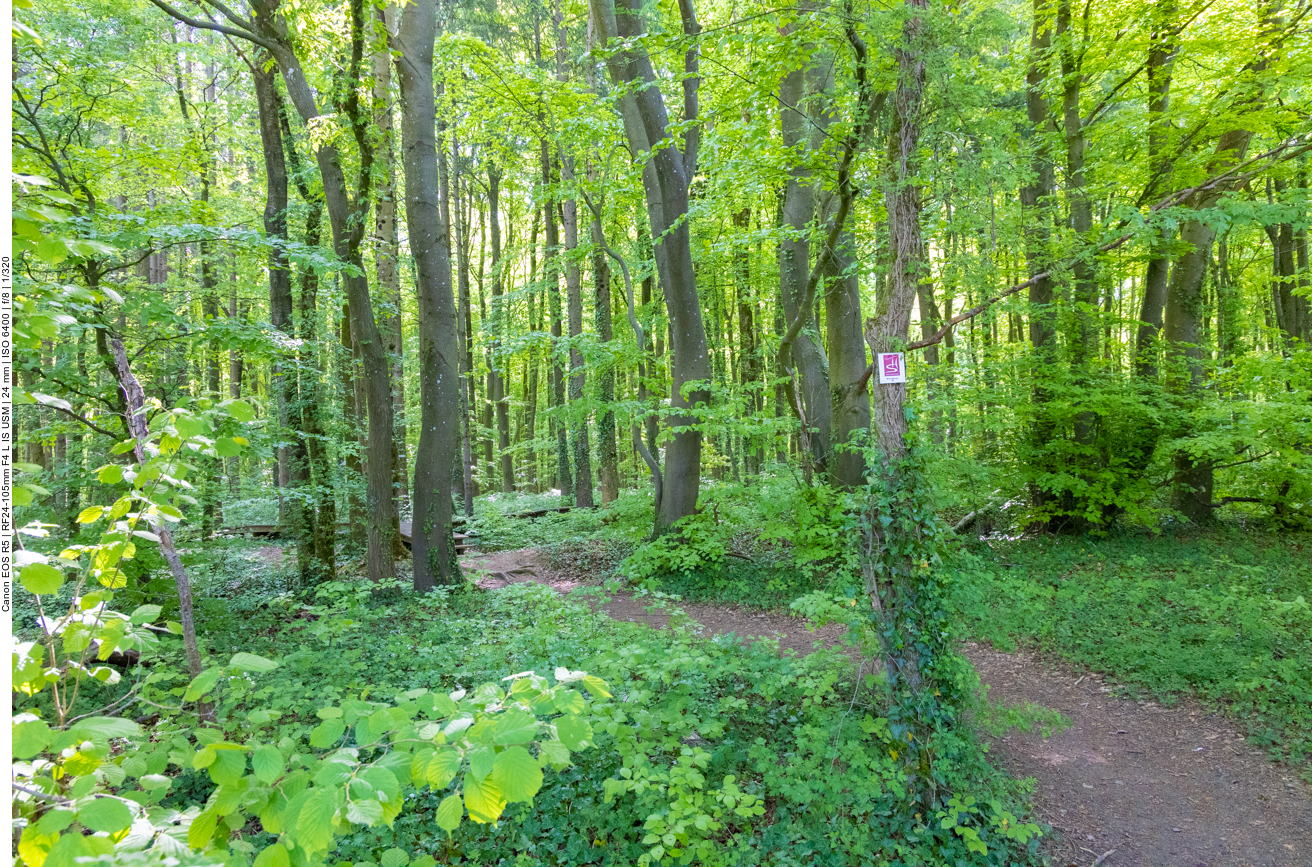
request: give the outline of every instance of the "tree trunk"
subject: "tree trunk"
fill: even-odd
[[[473,358],[472,316],[469,269],[469,223],[466,199],[462,194],[462,172],[460,146],[453,133],[452,140],[452,152],[454,163],[454,190],[456,239],[458,318],[460,366],[462,371],[461,400],[461,445],[464,510],[466,517],[473,517],[476,489],[472,433],[472,414],[475,398],[475,380],[472,367]]]
[[[372,55],[373,99],[372,122],[378,133],[380,164],[378,173],[379,188],[374,210],[375,214],[373,243],[377,283],[383,300],[380,306],[379,329],[387,343],[387,353],[392,360],[391,373],[393,399],[394,445],[393,481],[399,506],[408,499],[407,442],[404,393],[402,303],[399,273],[399,242],[395,177],[396,171],[391,94],[391,68],[389,52],[381,45]],[[375,9],[374,13],[385,30],[394,36],[395,21],[386,18],[383,9]],[[405,552],[398,533],[394,538],[393,557],[403,557]],[[389,16],[396,18],[396,11],[392,9]]]
[[[420,331],[421,429],[415,464],[412,540],[415,591],[430,591],[435,584],[453,585],[461,581],[452,531],[452,500],[449,492],[459,430],[460,383],[458,365],[457,309],[452,295],[448,198],[438,162],[445,162],[445,146],[437,142],[433,57],[437,25],[434,4],[406,5],[395,40],[399,53],[396,62],[402,97],[402,124],[407,224],[416,268]]]
[[[654,69],[641,37],[645,34],[641,0],[589,0],[593,23],[602,44],[620,37],[627,47],[606,57],[608,70],[613,82],[633,88],[619,101],[627,140],[634,155],[651,155],[643,164],[642,178],[657,266],[671,322],[671,427],[683,429],[673,433],[666,452],[662,494],[656,510],[655,531],[659,534],[696,510],[701,468],[701,436],[694,409],[709,402],[710,363],[692,259],[688,212],[688,181],[695,170],[696,78],[685,78],[685,122],[694,124],[681,154],[669,133],[667,112]],[[692,14],[692,0],[681,0],[680,11],[687,31]]]
[[[562,305],[559,286],[560,278],[560,245],[555,203],[550,199],[545,202],[545,233],[547,252],[544,261],[546,288],[551,320],[552,351],[550,406],[558,411],[551,416],[551,425],[556,434],[557,446],[556,484],[563,498],[572,499],[574,489],[570,468],[568,434],[560,410],[565,404],[565,375],[561,342],[563,334]],[[555,183],[554,165],[546,139],[540,142],[543,182],[548,188]]]
[[[1148,158],[1152,176],[1149,188],[1161,188],[1169,176],[1170,160],[1165,157],[1171,127],[1168,115],[1173,67],[1176,52],[1174,22],[1175,0],[1165,0],[1153,8],[1156,18],[1146,65],[1148,100]],[[1143,294],[1136,338],[1135,357],[1135,374],[1145,380],[1155,380],[1157,376],[1157,342],[1162,326],[1169,274],[1170,259],[1165,249],[1173,233],[1164,229],[1151,242],[1143,283]]]
[[[1044,91],[1051,38],[1049,0],[1034,0],[1029,66],[1026,78],[1026,96],[1027,118],[1034,132],[1035,142],[1031,163],[1034,180],[1021,188],[1019,196],[1024,214],[1026,263],[1031,274],[1045,273],[1048,269],[1051,223],[1050,206],[1055,190],[1055,172],[1047,141],[1052,129],[1052,121]],[[1041,470],[1047,469],[1044,456],[1056,431],[1047,405],[1051,400],[1051,393],[1047,386],[1048,368],[1055,363],[1056,341],[1054,303],[1054,280],[1045,276],[1033,281],[1028,291],[1030,311],[1029,337],[1036,364],[1036,372],[1031,392],[1034,420],[1030,435],[1031,448]],[[1045,488],[1035,484],[1031,489],[1031,503],[1037,509],[1043,508],[1050,500]]]
[[[565,272],[569,337],[569,368],[568,388],[573,420],[571,434],[574,463],[574,493],[576,506],[593,507],[593,491],[590,438],[587,412],[582,406],[586,381],[585,364],[580,346],[583,324],[583,312],[580,268],[574,253],[578,245],[578,224],[577,201],[571,197],[561,201],[561,223],[564,233],[566,259]],[[573,159],[562,154],[560,163],[562,184],[569,185],[574,181]]]
[[[861,433],[870,429],[871,406],[866,387],[866,347],[863,339],[859,281],[856,269],[856,244],[851,231],[845,228],[840,234],[828,270],[825,294],[825,321],[829,350],[828,384],[831,407],[831,428],[826,465],[829,484],[853,490],[865,483],[866,461],[862,449],[854,447]]]
[[[375,319],[361,250],[370,193],[372,154],[363,120],[359,113],[359,92],[348,88],[347,113],[360,150],[360,170],[357,194],[353,201],[337,149],[331,141],[324,142],[316,152],[336,254],[356,270],[342,277],[353,316],[351,323],[354,344],[359,348],[364,364],[368,410],[367,465],[368,510],[367,533],[367,573],[370,581],[381,582],[394,576],[391,547],[397,519],[392,493],[393,415],[390,375],[385,343]],[[272,44],[273,53],[284,79],[290,99],[306,124],[321,116],[314,92],[305,77],[282,18],[259,16],[254,20]],[[362,0],[351,0],[352,53],[348,80],[360,81],[364,38]]]
[[[802,153],[790,171],[781,213],[782,234],[779,246],[780,290],[786,322],[791,323],[804,314],[801,308],[810,272],[811,225],[815,215],[815,185]],[[809,471],[826,472],[831,438],[832,404],[826,374],[829,363],[818,334],[803,330],[793,341],[790,354],[799,379],[797,390],[800,401],[802,436],[808,447]],[[816,93],[824,91],[824,74],[817,77],[795,68],[784,78],[779,89],[779,100],[785,107],[780,114],[784,147],[814,150],[824,138],[809,122],[804,103],[809,91]],[[809,144],[806,137],[808,130],[812,134]]]
[[[1167,387],[1174,393],[1188,397],[1195,397],[1204,387],[1203,349],[1200,344],[1204,281],[1211,247],[1216,231],[1213,225],[1198,219],[1191,219],[1182,225],[1180,238],[1184,251],[1176,258],[1168,286],[1163,329],[1168,364]],[[1213,468],[1206,460],[1199,462],[1186,452],[1175,454],[1171,504],[1192,522],[1207,523],[1212,517]],[[1250,130],[1236,129],[1221,135],[1208,168],[1208,175],[1213,176],[1242,160],[1252,136]],[[1215,206],[1229,186],[1219,184],[1196,196],[1189,204],[1199,211]]]
[[[920,128],[925,72],[923,18],[929,0],[907,0],[901,39],[894,50],[898,71],[886,174],[885,205],[888,216],[890,255],[888,289],[877,302],[876,316],[866,323],[866,338],[876,363],[880,353],[898,350],[908,342],[911,313],[922,284],[930,275],[921,226],[922,204],[917,180]],[[915,608],[921,600],[914,585],[918,571],[913,564],[903,564],[881,575],[875,564],[876,551],[892,547],[878,515],[872,513],[867,520],[865,567],[866,589],[880,627],[882,662],[896,695],[904,690],[919,694],[924,674],[921,641],[907,640],[903,646],[892,645],[886,636],[915,636],[922,613]],[[883,465],[870,470],[883,475],[886,488],[892,493],[905,483],[901,464],[906,456],[907,420],[905,410],[906,385],[902,383],[875,384],[874,416],[875,442]]]
[[[489,398],[494,409],[502,493],[512,494],[515,490],[513,459],[510,449],[508,403],[504,371],[501,367],[500,344],[505,325],[502,243],[499,202],[501,171],[494,163],[488,162],[488,188],[489,218],[492,252],[492,283],[490,311],[492,341],[488,379]]]
[[[594,216],[591,225],[591,233],[595,251],[592,260],[594,283],[594,309],[596,333],[606,359],[598,375],[598,387],[599,411],[597,445],[602,505],[608,504],[618,499],[620,483],[618,468],[615,415],[612,407],[615,397],[615,371],[613,362],[605,351],[613,338],[611,287],[611,272],[606,254],[601,249],[604,239],[600,217]]]
[[[757,344],[755,310],[752,295],[750,256],[747,240],[744,236],[740,241],[734,257],[734,271],[739,339],[739,379],[743,394],[744,415],[749,425],[757,424],[762,410],[762,379],[760,350]],[[743,447],[744,471],[750,477],[760,473],[764,445],[759,435],[749,434],[744,436]],[[734,214],[734,224],[740,235],[749,235],[751,225],[751,208],[745,207]]]

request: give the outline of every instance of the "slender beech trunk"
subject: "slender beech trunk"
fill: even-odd
[[[503,362],[500,353],[506,317],[505,305],[500,208],[500,182],[503,174],[494,162],[488,162],[488,216],[490,228],[492,256],[491,270],[492,280],[490,311],[492,336],[488,380],[489,399],[495,415],[496,434],[502,493],[515,493],[513,458],[510,450],[508,400]]]
[[[563,335],[562,304],[560,293],[560,244],[555,202],[549,198],[545,203],[545,221],[544,228],[547,250],[544,262],[547,298],[551,317],[552,357],[550,406],[558,411],[551,416],[551,426],[555,432],[557,457],[556,484],[563,497],[572,500],[574,492],[570,465],[568,435],[561,408],[565,407],[565,385],[564,354],[561,339]],[[544,140],[540,142],[543,182],[549,189],[555,182],[555,173],[548,143]]]
[[[566,258],[565,273],[569,342],[569,368],[568,387],[573,419],[571,434],[574,463],[574,494],[576,506],[585,507],[594,506],[590,438],[587,412],[579,405],[583,402],[586,377],[583,355],[580,346],[583,330],[583,312],[580,265],[574,255],[578,245],[578,212],[576,199],[570,197],[561,202],[561,224],[563,228]],[[574,181],[573,159],[563,153],[560,160],[562,184],[570,184]]]
[[[381,297],[378,327],[386,342],[388,354],[392,360],[391,372],[394,430],[393,481],[399,506],[408,499],[407,442],[405,414],[403,355],[402,304],[399,270],[399,237],[397,215],[396,167],[391,94],[391,63],[386,44],[379,40],[371,54],[373,90],[372,123],[377,132],[379,165],[378,176],[379,187],[374,208],[374,235],[372,240],[378,289]],[[378,8],[373,11],[383,28],[390,34],[394,32],[396,11]],[[393,557],[404,557],[405,551],[398,533],[394,538]]]
[[[194,619],[191,583],[176,547],[167,522],[149,515],[146,520],[159,539],[159,548],[170,568],[176,584],[179,598],[179,614],[189,674],[194,680],[203,670]],[[126,351],[120,339],[115,337],[109,340],[115,363],[115,377],[128,410],[127,421],[133,444],[133,449],[138,465],[143,467],[153,454],[146,448],[150,438],[147,428],[144,391],[130,368]]]
[[[642,178],[657,267],[671,322],[671,427],[683,429],[673,433],[667,447],[662,489],[656,512],[655,531],[659,534],[696,510],[700,479],[702,434],[697,426],[696,406],[709,403],[710,363],[692,259],[688,212],[689,180],[695,172],[698,141],[696,53],[691,49],[685,59],[684,96],[684,122],[691,124],[685,135],[682,153],[669,134],[668,114],[651,61],[641,37],[645,34],[641,0],[589,0],[595,33],[603,44],[617,38],[625,40],[625,48],[607,56],[607,69],[614,83],[631,88],[619,102],[629,148],[634,154],[651,155],[643,164]],[[679,0],[685,33],[698,31],[692,0]]]
[[[1146,66],[1148,101],[1148,158],[1152,176],[1150,188],[1160,189],[1169,176],[1170,161],[1165,156],[1171,130],[1169,118],[1170,94],[1176,49],[1174,24],[1175,0],[1164,0],[1154,7],[1155,20]],[[1170,260],[1166,248],[1173,234],[1171,230],[1163,229],[1151,242],[1143,283],[1143,293],[1135,346],[1135,372],[1143,380],[1157,379],[1157,342],[1162,325],[1170,266]]]
[[[806,164],[805,154],[801,153],[790,170],[781,212],[782,235],[779,244],[780,292],[786,321],[790,323],[807,314],[802,309],[810,269],[811,227],[816,214],[815,183]],[[826,472],[831,436],[832,405],[826,373],[829,363],[818,334],[807,328],[798,334],[791,346],[791,359],[799,380],[798,387],[801,433],[809,453],[807,471]],[[825,140],[818,124],[812,123],[806,103],[809,97],[818,97],[825,91],[828,77],[817,65],[810,70],[794,69],[784,78],[779,89],[780,102],[786,107],[780,113],[782,140],[785,147],[814,150]]]
[[[360,169],[355,197],[350,194],[339,153],[333,139],[322,142],[316,153],[335,250],[339,258],[355,267],[353,272],[342,277],[353,316],[351,324],[363,361],[368,409],[367,466],[368,509],[367,532],[367,576],[374,582],[388,580],[394,573],[391,546],[397,515],[392,494],[393,413],[389,365],[384,341],[375,318],[361,249],[371,191],[373,152],[368,140],[367,124],[360,111],[358,90],[347,88],[346,113],[360,153]],[[256,16],[253,21],[270,48],[284,78],[289,98],[307,125],[321,115],[316,96],[304,74],[284,20],[277,14]],[[347,81],[361,81],[364,40],[364,13],[362,0],[351,0],[351,52]]]
[[[421,432],[415,460],[413,546],[414,589],[423,592],[437,584],[454,585],[461,580],[452,530],[451,472],[454,466],[459,428],[458,311],[452,295],[448,193],[442,181],[446,149],[435,134],[441,129],[436,119],[433,59],[437,27],[435,4],[406,5],[395,40],[399,53],[396,62],[402,97],[402,122],[407,224],[417,273],[420,337]]]
[[[734,274],[739,340],[739,380],[743,393],[744,415],[750,425],[758,423],[762,408],[762,379],[760,351],[757,343],[755,310],[752,298],[750,255],[748,243],[752,215],[750,207],[745,207],[734,214],[734,225],[740,237],[734,257]],[[764,446],[760,435],[744,435],[743,446],[744,471],[749,477],[760,473]]]
[[[1183,250],[1175,260],[1168,285],[1162,333],[1168,362],[1166,382],[1169,391],[1195,399],[1205,385],[1204,354],[1202,346],[1203,291],[1211,246],[1216,234],[1215,224],[1199,219],[1190,219],[1181,226],[1180,239]],[[1205,523],[1211,520],[1214,476],[1212,465],[1205,460],[1200,462],[1184,451],[1175,454],[1171,504],[1192,522]],[[1252,136],[1251,130],[1235,129],[1220,135],[1207,175],[1216,175],[1242,160]],[[1220,184],[1192,198],[1187,204],[1201,211],[1215,206],[1229,187]]]
[[[1031,157],[1032,181],[1021,188],[1020,199],[1024,213],[1026,262],[1031,274],[1047,273],[1051,225],[1050,206],[1055,190],[1055,172],[1048,142],[1054,128],[1045,92],[1051,42],[1051,10],[1048,0],[1034,0],[1029,66],[1026,78],[1026,96],[1027,118],[1034,132],[1034,151]],[[1054,280],[1046,276],[1033,281],[1028,291],[1030,309],[1029,336],[1036,363],[1036,371],[1031,394],[1034,418],[1030,439],[1032,449],[1036,456],[1044,455],[1054,435],[1054,427],[1047,404],[1051,401],[1051,394],[1046,385],[1048,368],[1055,363],[1056,337],[1054,303]],[[1036,485],[1031,489],[1031,501],[1036,508],[1044,506],[1049,500],[1046,490]]]
[[[604,239],[600,217],[594,216],[591,225],[591,234],[595,252],[592,259],[594,283],[594,307],[596,334],[606,359],[598,375],[599,417],[597,427],[597,447],[602,505],[609,504],[618,498],[620,485],[615,416],[612,406],[615,398],[615,368],[605,350],[613,338],[611,286],[612,276],[607,256],[602,250]]]
[[[261,51],[251,69],[259,116],[259,123],[267,186],[264,220],[266,235],[273,243],[268,258],[270,324],[290,340],[295,337],[290,265],[286,251],[289,181],[283,143],[282,121],[274,70],[269,68]],[[313,536],[314,518],[308,500],[299,494],[308,480],[307,453],[297,378],[284,370],[286,358],[281,354],[274,359],[272,375],[280,426],[289,429],[291,443],[280,450],[280,468],[285,489],[293,492],[285,499],[284,520],[297,546],[298,571],[303,582],[312,583],[321,577],[322,570],[315,561]]]
[[[323,376],[317,373],[322,369],[317,338],[319,273],[307,265],[301,272],[299,303],[299,413],[308,460],[308,477],[313,490],[315,509],[312,525],[313,553],[310,580],[330,580],[336,576],[336,554],[337,510],[333,473],[325,443],[325,432],[322,419],[327,392]],[[321,242],[323,198],[312,191],[301,163],[285,107],[276,89],[273,91],[288,168],[307,207],[304,241],[307,248],[316,249]]]
[[[463,187],[460,145],[453,133],[451,151],[454,164],[454,190],[457,273],[458,333],[461,380],[460,396],[462,477],[464,514],[468,517],[473,517],[476,491],[472,434],[472,410],[474,399],[472,317],[469,272],[469,221],[462,192]]]

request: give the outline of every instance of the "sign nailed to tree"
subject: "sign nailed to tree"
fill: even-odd
[[[880,353],[878,358],[879,384],[906,383],[906,373],[903,353]]]

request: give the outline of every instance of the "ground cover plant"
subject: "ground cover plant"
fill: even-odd
[[[1025,823],[1020,789],[988,766],[967,734],[941,742],[940,773],[956,795],[932,813],[915,796],[896,754],[908,745],[891,732],[878,695],[839,652],[780,658],[768,643],[750,646],[612,621],[580,599],[566,599],[537,584],[392,599],[350,582],[325,583],[310,593],[269,593],[262,553],[237,542],[209,546],[207,557],[231,545],[197,587],[230,607],[201,635],[209,664],[198,683],[177,670],[167,649],[130,675],[151,713],[148,732],[129,719],[73,725],[83,742],[72,760],[49,753],[64,742],[23,729],[34,787],[51,760],[66,772],[55,789],[70,807],[34,812],[19,851],[36,867],[109,851],[93,843],[59,846],[71,823],[126,839],[117,851],[136,851],[169,838],[169,852],[192,848],[228,863],[414,863],[549,863],[865,864],[1012,863],[1032,857],[1040,828]],[[477,778],[479,714],[515,714],[501,706],[519,694],[551,730],[527,715],[503,735],[493,722],[487,778],[501,784],[505,814],[479,815],[469,779]],[[456,707],[447,696],[478,704],[466,742],[450,739],[470,764],[436,767]],[[505,744],[535,747],[525,788],[498,776]],[[287,806],[281,824],[260,792],[292,785],[298,772],[311,795]],[[83,698],[88,708],[114,703],[130,680],[88,681]],[[51,717],[45,691],[35,690],[15,708],[23,727]],[[212,724],[198,726],[195,715],[167,707],[203,697]],[[107,799],[120,806],[111,822],[96,810]],[[344,793],[332,806],[314,792],[335,792]],[[58,591],[41,602],[49,610],[60,603]]]
[[[1312,565],[1307,534],[1278,534],[1234,527],[1205,533],[1128,534],[1096,539],[994,539],[969,545],[953,563],[959,579],[954,591],[963,634],[1005,649],[1021,644],[1109,673],[1125,686],[1165,702],[1186,694],[1226,708],[1246,725],[1251,739],[1308,774],[1312,757]]]

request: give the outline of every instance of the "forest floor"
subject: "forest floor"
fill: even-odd
[[[1004,653],[969,642],[961,647],[976,669],[992,703],[1008,707],[1036,705],[1058,711],[1069,726],[1044,738],[1036,726],[1026,733],[1016,729],[988,739],[995,761],[1015,777],[1035,779],[1034,803],[1038,817],[1056,829],[1043,849],[1055,867],[1312,867],[1312,793],[1289,767],[1271,762],[1263,752],[1251,746],[1231,721],[1186,699],[1171,707],[1120,697],[1115,684],[1094,672],[1079,671],[1026,652]],[[802,618],[736,606],[682,604],[680,609],[708,635],[733,633],[747,640],[764,637],[776,640],[780,649],[805,654],[818,644],[834,644],[842,634],[842,626],[812,631]],[[525,549],[462,557],[468,575],[487,589],[533,580],[564,593],[596,583],[553,571],[539,550]],[[669,623],[670,614],[632,597],[619,594],[602,606],[610,616],[662,628]]]

